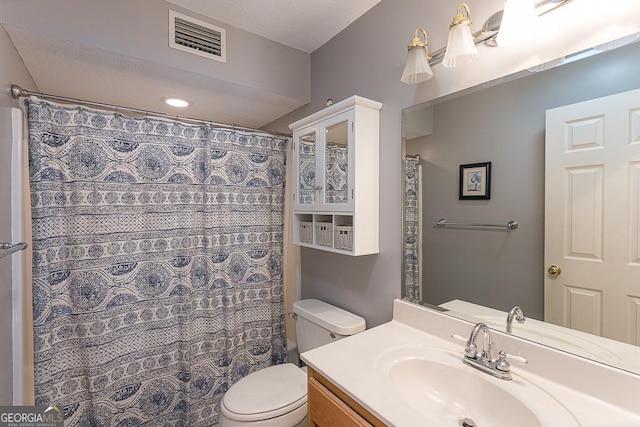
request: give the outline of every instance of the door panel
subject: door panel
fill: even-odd
[[[633,296],[629,298],[629,302],[628,307],[629,307],[631,332],[631,338],[630,342],[636,345],[640,345],[640,296]]]
[[[602,292],[594,289],[586,289],[565,285],[565,317],[566,326],[580,331],[598,335],[602,335]]]
[[[629,168],[630,184],[629,200],[630,214],[630,238],[631,242],[630,247],[629,262],[637,265],[640,264],[640,162],[630,162]]]
[[[603,204],[603,169],[602,165],[577,168],[567,168],[565,180],[567,184],[566,195],[567,206],[565,207],[567,216],[566,237],[567,247],[566,256],[588,260],[602,260]]]

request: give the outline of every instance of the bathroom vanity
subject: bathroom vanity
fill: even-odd
[[[511,363],[512,380],[500,379],[462,363],[466,341],[475,324],[405,301],[395,300],[392,321],[342,340],[303,353],[301,357],[309,367],[309,415],[312,425],[323,426],[381,425],[414,427],[418,425],[441,426],[461,425],[496,426],[503,425],[565,427],[577,426],[586,427],[606,426],[631,427],[640,425],[640,378],[636,375],[493,330],[490,331],[494,355],[503,349]]]

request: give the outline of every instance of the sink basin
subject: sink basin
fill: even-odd
[[[376,358],[376,372],[380,372],[382,385],[390,390],[394,396],[426,419],[425,425],[434,426],[461,426],[465,427],[506,426],[533,427],[552,426],[570,427],[579,425],[573,416],[554,398],[539,388],[515,374],[513,380],[507,381],[496,378],[466,365],[462,361],[462,347],[459,354],[455,354],[449,350],[428,346],[403,346],[387,350]]]

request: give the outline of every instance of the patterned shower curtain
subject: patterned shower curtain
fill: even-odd
[[[422,215],[421,202],[422,198],[421,189],[421,166],[417,157],[406,157],[404,161],[404,231],[403,235],[404,281],[404,297],[412,301],[421,301],[421,296],[422,271],[421,252]]]
[[[287,140],[263,134],[251,134],[161,119],[127,117],[122,114],[54,103],[33,98],[28,100],[31,198],[33,235],[33,292],[36,404],[54,404],[64,410],[65,426],[209,426],[217,422],[221,397],[234,382],[251,372],[286,360],[282,277],[284,198],[284,159]]]

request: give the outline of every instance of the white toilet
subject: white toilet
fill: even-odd
[[[306,368],[301,368],[291,363],[272,366],[255,372],[245,377],[232,386],[223,397],[219,422],[222,427],[301,427],[307,425],[307,383]],[[364,319],[349,312],[315,299],[299,300],[293,304],[294,317],[296,321],[296,335],[299,352],[304,352],[365,330],[366,325]]]

